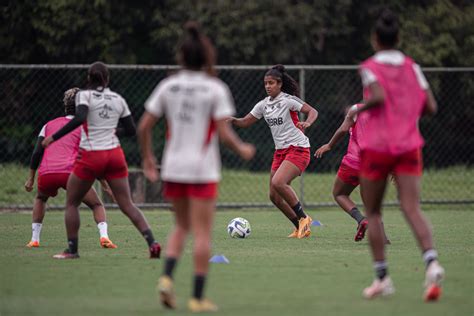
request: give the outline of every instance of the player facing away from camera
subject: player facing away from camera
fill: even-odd
[[[264,80],[265,89],[268,96],[256,104],[252,110],[243,118],[232,117],[229,121],[237,127],[245,128],[251,126],[263,117],[270,128],[276,149],[274,153],[270,177],[270,200],[294,225],[296,229],[287,237],[294,238],[302,238],[309,237],[311,233],[311,217],[305,213],[296,193],[291,186],[291,182],[303,173],[310,161],[310,145],[309,140],[304,133],[305,129],[312,125],[317,118],[319,112],[299,98],[299,88],[297,83],[286,71],[283,65],[275,65],[265,73]],[[307,115],[306,121],[299,121],[298,111]]]
[[[365,104],[349,114],[353,117],[357,115],[359,119],[366,118],[366,131],[359,140],[361,151],[361,172],[360,176],[362,197],[369,223],[369,242],[373,257],[376,277],[372,284],[363,291],[363,295],[369,299],[393,293],[394,288],[388,272],[384,248],[384,236],[381,211],[383,198],[389,174],[393,173],[397,187],[401,209],[413,232],[421,249],[426,267],[424,300],[429,301],[437,300],[441,294],[440,283],[444,275],[444,270],[438,262],[438,254],[434,248],[431,228],[420,208],[420,184],[422,172],[422,147],[424,142],[418,127],[418,120],[424,114],[434,114],[438,107],[429,86],[419,66],[409,57],[395,49],[398,41],[399,25],[397,17],[390,10],[384,10],[376,22],[372,42],[376,54],[363,62],[360,67]]]
[[[175,225],[168,238],[166,249],[166,257],[163,274],[158,281],[157,289],[164,308],[176,309],[176,302],[173,286],[173,273],[183,251],[186,238],[189,233],[193,234],[194,277],[193,292],[187,308],[192,312],[211,312],[217,310],[217,306],[209,300],[204,298],[204,288],[208,273],[211,247],[211,234],[219,183],[221,165],[218,141],[222,142],[246,160],[251,159],[255,152],[255,147],[240,140],[226,121],[228,117],[234,114],[234,107],[231,94],[227,86],[214,75],[215,52],[212,43],[195,22],[189,22],[185,24],[184,36],[178,48],[177,60],[183,69],[159,83],[146,102],[145,107],[146,111],[141,119],[138,130],[145,176],[151,181],[157,181],[159,176],[151,141],[152,129],[160,117],[166,117],[168,132],[161,165],[161,178],[164,183],[164,196],[172,203],[175,220]]]
[[[81,126],[81,138],[78,155],[75,162],[73,170],[67,182],[67,191],[65,221],[68,241],[68,248],[62,253],[55,255],[54,258],[61,259],[69,259],[78,258],[78,238],[80,223],[79,211],[78,207],[91,187],[95,179],[105,179],[109,186],[121,211],[127,216],[141,233],[148,243],[150,258],[159,258],[161,247],[155,240],[149,225],[143,214],[132,202],[128,180],[128,167],[118,137],[135,135],[135,125],[126,101],[118,94],[107,87],[109,82],[109,74],[107,66],[101,62],[94,62],[88,70],[88,85],[86,90],[79,91],[76,96],[76,112],[74,118],[54,134],[46,137],[41,144],[46,148]],[[119,122],[123,127],[118,127]]]
[[[364,104],[355,104],[350,107],[349,111],[340,127],[336,131],[328,143],[318,148],[314,155],[317,158],[321,158],[323,154],[330,151],[348,132],[350,136],[347,151],[341,162],[333,187],[333,196],[338,205],[358,223],[354,239],[357,243],[364,238],[368,225],[368,220],[359,210],[350,197],[350,195],[359,184],[360,162],[360,148],[357,140],[361,137],[365,130],[365,120],[363,116],[360,120],[355,116],[350,115],[350,111],[355,111]],[[386,243],[391,242],[385,237]]]
[[[38,190],[33,208],[32,219],[32,234],[31,241],[25,246],[32,248],[40,246],[40,238],[47,200],[51,197],[55,197],[60,188],[66,189],[67,182],[72,169],[79,149],[80,135],[80,129],[76,129],[48,148],[45,151],[41,145],[44,138],[53,134],[69,122],[73,117],[75,113],[75,96],[80,88],[73,88],[65,91],[63,100],[65,107],[66,116],[57,118],[46,123],[43,127],[37,139],[36,145],[31,158],[30,167],[30,173],[25,185],[26,191],[31,192],[35,183],[36,170],[38,170]],[[94,188],[91,188],[84,197],[83,201],[92,211],[99,230],[101,247],[106,248],[118,248],[109,238],[105,209]],[[106,191],[110,191],[105,181],[101,180],[101,184]]]

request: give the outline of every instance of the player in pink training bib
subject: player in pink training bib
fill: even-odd
[[[65,251],[54,256],[55,259],[72,259],[79,258],[78,247],[78,236],[80,225],[79,205],[97,178],[106,180],[120,209],[131,221],[147,242],[150,258],[160,258],[161,247],[154,237],[150,227],[144,215],[135,205],[132,201],[128,179],[128,168],[123,151],[120,145],[119,136],[135,136],[135,126],[128,105],[122,96],[108,88],[109,80],[109,72],[107,66],[101,62],[95,62],[89,67],[87,89],[78,92],[75,99],[76,109],[74,118],[55,133],[45,138],[42,142],[43,147],[55,146],[56,141],[66,137],[78,127],[81,126],[80,150],[75,162],[73,170],[67,182],[67,192],[65,220],[67,233],[68,247]]]
[[[424,142],[418,128],[418,120],[424,114],[434,114],[437,108],[437,104],[419,67],[412,59],[395,49],[398,42],[399,26],[398,19],[391,11],[385,10],[377,20],[372,41],[376,54],[362,63],[360,69],[364,91],[364,105],[352,112],[349,116],[366,120],[366,129],[359,141],[361,152],[361,191],[369,224],[369,241],[374,260],[375,279],[372,284],[363,291],[363,295],[368,299],[392,294],[394,290],[393,284],[388,274],[384,245],[384,233],[382,223],[382,204],[388,176],[392,172],[396,182],[401,208],[420,246],[426,266],[424,300],[429,301],[437,300],[441,293],[440,283],[444,275],[444,270],[438,262],[437,253],[434,248],[431,229],[420,208],[420,192],[422,168],[421,148]]]
[[[319,112],[299,98],[299,88],[297,83],[285,70],[284,65],[276,65],[268,70],[264,77],[264,84],[268,97],[257,103],[249,114],[242,118],[231,118],[230,121],[237,127],[245,128],[251,126],[263,117],[270,128],[276,149],[273,158],[270,179],[270,198],[273,204],[292,222],[295,227],[294,231],[287,237],[291,238],[302,238],[309,237],[311,233],[311,217],[305,213],[297,196],[290,184],[294,179],[302,174],[310,162],[310,144],[308,138],[304,135],[304,130],[313,124],[317,118]],[[300,122],[298,118],[299,111],[307,115],[306,121]]]
[[[38,190],[34,204],[32,216],[32,237],[27,247],[34,248],[40,246],[40,236],[42,228],[42,224],[45,214],[46,203],[49,198],[56,196],[60,188],[66,189],[67,182],[77,156],[79,147],[81,129],[76,129],[65,137],[44,151],[41,143],[43,139],[55,133],[72,119],[75,113],[75,96],[79,88],[68,89],[64,94],[64,101],[66,116],[57,118],[46,123],[43,127],[38,137],[37,143],[31,159],[29,177],[25,184],[26,191],[31,192],[35,181],[36,170],[38,169]],[[91,188],[84,197],[83,201],[93,212],[100,234],[100,245],[104,248],[116,248],[117,246],[109,239],[107,226],[105,209],[94,188]],[[111,193],[107,184],[102,181],[100,181],[105,190]]]
[[[164,195],[172,204],[176,223],[167,241],[166,256],[163,273],[158,282],[158,289],[163,307],[173,309],[177,307],[173,286],[173,273],[176,265],[183,252],[187,236],[192,232],[194,243],[194,291],[188,306],[191,312],[211,312],[217,310],[217,306],[212,302],[204,298],[204,288],[208,273],[211,250],[211,233],[217,195],[217,184],[220,180],[221,163],[219,149],[219,140],[228,146],[246,160],[251,159],[255,152],[254,146],[243,142],[236,136],[226,120],[235,111],[231,94],[227,86],[214,75],[215,52],[210,40],[201,31],[196,23],[188,22],[185,27],[184,37],[178,49],[178,59],[183,69],[161,81],[145,103],[146,111],[141,119],[139,127],[139,137],[142,153],[145,176],[152,181],[158,181],[156,161],[152,148],[152,130],[158,119],[165,116],[168,128],[168,138],[164,149],[161,167],[161,178],[164,183]]]
[[[365,122],[364,118],[358,120],[356,116],[352,117],[350,114],[351,111],[355,111],[364,104],[356,104],[351,106],[342,124],[334,134],[328,143],[320,147],[313,155],[317,158],[321,158],[323,154],[329,151],[342,139],[345,134],[349,133],[350,136],[347,151],[341,162],[334,184],[333,191],[333,196],[338,205],[358,223],[354,239],[357,243],[364,238],[368,225],[368,221],[364,215],[360,212],[350,197],[350,195],[359,184],[360,162],[360,149],[358,140],[364,132],[365,128]],[[391,242],[386,237],[386,244]]]

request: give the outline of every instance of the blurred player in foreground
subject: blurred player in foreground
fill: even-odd
[[[228,117],[234,114],[234,106],[231,94],[227,86],[215,76],[213,67],[215,62],[215,50],[208,37],[203,34],[196,23],[190,21],[185,25],[184,36],[179,46],[177,59],[183,69],[159,83],[146,102],[145,107],[146,111],[141,119],[139,127],[139,135],[145,175],[150,181],[157,181],[159,176],[155,157],[152,150],[151,132],[160,117],[166,117],[168,132],[161,165],[161,178],[164,183],[164,196],[172,202],[175,219],[175,226],[168,238],[166,250],[166,259],[163,273],[158,282],[158,289],[161,301],[164,307],[173,309],[177,307],[174,291],[173,272],[184,248],[186,238],[189,233],[193,234],[194,250],[194,285],[192,297],[188,304],[190,312],[208,312],[217,310],[217,306],[209,300],[204,298],[204,288],[208,272],[211,247],[211,234],[219,183],[221,165],[218,141],[221,141],[246,160],[251,159],[255,152],[254,146],[241,141],[226,121]]]

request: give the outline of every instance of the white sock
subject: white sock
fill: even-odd
[[[423,253],[423,259],[425,263],[425,264],[427,268],[429,264],[434,261],[437,260],[438,256],[438,255],[437,251],[433,249],[429,249]]]
[[[100,236],[100,238],[108,238],[108,226],[106,222],[100,222],[97,226],[99,230]]]
[[[31,240],[34,241],[40,241],[40,235],[42,227],[42,223],[32,223],[32,236]]]

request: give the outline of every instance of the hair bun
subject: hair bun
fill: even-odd
[[[380,20],[386,25],[389,26],[396,24],[397,24],[398,20],[397,16],[390,10],[389,9],[385,9],[381,14],[380,16]]]
[[[195,38],[198,38],[200,34],[200,24],[194,21],[189,21],[185,23],[184,28],[186,32],[190,35]]]
[[[284,73],[286,71],[284,65],[280,64],[278,64],[274,66],[271,68],[280,71],[278,72]]]

